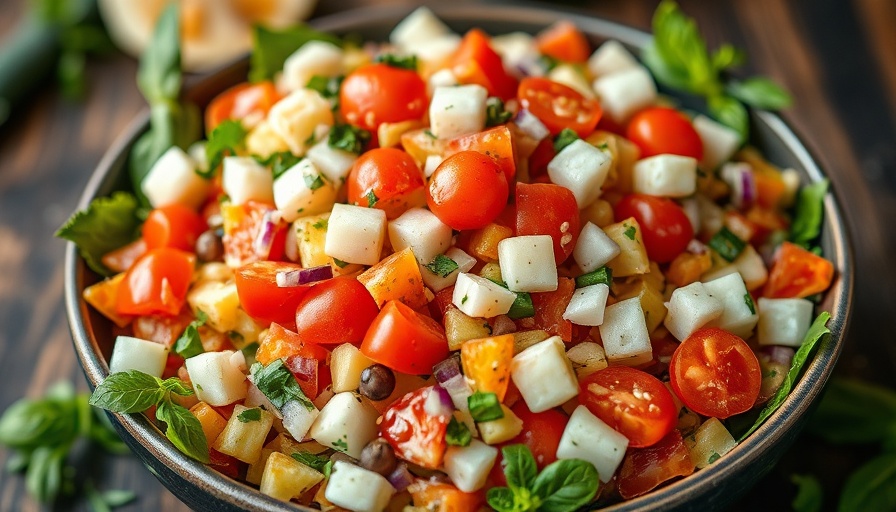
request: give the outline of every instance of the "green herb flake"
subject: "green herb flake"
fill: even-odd
[[[746,305],[749,309],[751,313],[755,315],[756,313],[755,305],[753,300],[752,297],[748,291],[744,296],[744,301]]]
[[[298,164],[303,158],[295,155],[288,151],[284,151],[274,153],[265,158],[255,155],[252,157],[260,164],[271,169],[274,179],[277,179],[288,170]]]
[[[254,83],[273,79],[277,73],[283,69],[283,65],[287,58],[307,42],[313,40],[325,41],[341,46],[341,41],[333,35],[315,30],[305,25],[300,24],[279,30],[270,29],[260,25],[254,25],[252,34],[253,46],[250,61],[249,80]]]
[[[432,139],[437,139],[437,136],[429,129],[427,129],[422,132],[425,134],[425,135]]]
[[[512,319],[517,319],[533,317],[535,314],[534,304],[531,297],[531,294],[527,292],[516,292],[516,297],[507,314],[508,317]]]
[[[726,227],[722,227],[710,240],[707,245],[717,253],[724,259],[729,262],[734,261],[746,247],[746,243]]]
[[[612,286],[612,271],[608,266],[603,266],[594,271],[579,276],[575,278],[575,285],[577,289],[598,284],[604,284],[608,286]]]
[[[251,368],[251,373],[256,386],[272,403],[280,411],[288,402],[297,401],[308,410],[313,410],[315,406],[304,393],[290,371],[286,367],[282,359],[278,359],[265,366],[260,363],[255,363]]]
[[[135,196],[126,192],[115,192],[112,196],[94,199],[86,209],[74,213],[56,233],[55,236],[73,242],[77,245],[79,253],[91,269],[105,277],[114,274],[101,261],[102,256],[111,251],[129,243],[138,236],[141,223],[138,213],[138,202]]]
[[[174,352],[186,359],[204,353],[204,350],[198,328],[203,326],[207,320],[207,316],[203,311],[198,311],[196,315],[197,319],[189,323],[181,335],[176,341],[173,348]]]
[[[324,186],[325,183],[321,175],[317,174],[307,174],[303,176],[305,185],[307,186],[309,190],[314,191]]]
[[[512,118],[512,113],[505,110],[505,106],[502,100],[496,97],[489,97],[486,103],[486,126],[490,127],[502,125],[508,122]]]
[[[348,449],[348,445],[345,439],[337,439],[337,440],[332,442],[332,446],[337,449],[341,451],[346,452]]]
[[[206,158],[209,168],[205,171],[196,170],[197,174],[207,179],[212,178],[226,155],[235,155],[245,147],[245,139],[248,133],[239,120],[228,119],[222,122],[213,129],[205,146]]]
[[[377,55],[373,62],[384,64],[393,67],[404,69],[413,70],[417,70],[417,58],[415,55],[401,56],[389,53]]]
[[[636,239],[637,229],[633,226],[625,225],[626,229],[623,234],[629,239],[633,241]]]
[[[707,461],[708,464],[711,464],[715,462],[722,457],[721,456],[720,454],[716,452],[712,452],[710,456]]]
[[[345,268],[349,263],[338,259],[333,257],[333,261],[336,266],[340,268]]]
[[[576,132],[568,128],[564,128],[556,137],[554,141],[554,148],[557,153],[561,152],[565,148],[574,142],[579,139],[579,137]]]
[[[243,411],[236,418],[242,423],[246,423],[253,422],[261,420],[261,408],[251,408]]]
[[[318,75],[314,75],[309,81],[306,88],[316,91],[323,97],[331,102],[334,110],[338,110],[339,106],[339,95],[341,86],[344,76],[328,77]]]
[[[472,439],[472,433],[465,423],[457,421],[457,420],[453,415],[447,427],[446,434],[446,442],[448,445],[459,446],[468,446]]]
[[[459,269],[458,264],[452,259],[442,254],[438,254],[429,264],[423,265],[432,273],[443,278],[447,278],[452,273]]]
[[[373,189],[370,189],[366,195],[364,196],[367,200],[367,207],[370,208],[374,208],[378,201],[379,200],[375,193]]]
[[[319,219],[319,220],[312,224],[312,227],[319,230],[326,230],[328,227],[328,220],[326,219]]]
[[[468,296],[466,295],[464,295],[461,300],[461,304],[465,304],[467,302],[468,298]]]
[[[291,453],[292,458],[301,463],[312,468],[328,477],[332,466],[332,461],[327,456],[318,455],[305,451],[298,452]]]
[[[477,422],[484,422],[491,421],[503,418],[504,414],[496,394],[492,392],[483,392],[477,391],[468,397],[468,404],[471,416]]]
[[[348,124],[337,124],[331,128],[328,137],[328,146],[332,148],[356,154],[362,153],[366,145],[371,139],[371,133],[365,130]]]

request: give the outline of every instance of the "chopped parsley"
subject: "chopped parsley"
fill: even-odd
[[[726,227],[722,227],[708,242],[708,246],[719,254],[726,261],[731,262],[739,256],[746,246],[746,243]]]
[[[321,175],[317,174],[308,174],[304,176],[304,181],[307,187],[312,191],[314,191],[324,186],[324,181]]]
[[[468,296],[466,295],[465,294],[461,300],[461,304],[465,304],[467,301],[468,300]]]
[[[262,157],[254,154],[253,158],[260,164],[271,169],[273,176],[275,180],[288,170],[293,167],[301,161],[302,157],[296,156],[289,151],[282,151],[270,155],[266,157]]]
[[[348,446],[346,441],[343,439],[337,439],[336,441],[332,442],[332,446],[337,449],[338,449],[343,452],[348,450]]]
[[[328,220],[326,219],[320,219],[313,224],[312,223],[312,227],[319,230],[326,230],[328,226]]]
[[[305,451],[291,453],[292,458],[301,463],[312,468],[328,477],[329,477],[332,467],[332,462],[327,456],[317,455]]]
[[[415,55],[405,56],[400,56],[389,53],[379,55],[375,58],[374,62],[385,64],[392,67],[413,70],[417,70],[417,58]]]
[[[448,277],[448,276],[459,268],[458,264],[452,259],[439,253],[430,263],[423,265],[434,274],[444,278]]]
[[[568,128],[565,128],[558,134],[554,141],[554,149],[558,153],[568,146],[574,142],[579,139],[579,137],[576,132]]]
[[[338,108],[339,94],[340,89],[344,76],[331,77],[327,77],[319,75],[314,75],[309,81],[306,86],[306,88],[314,90],[326,99],[330,100],[333,104],[334,109]]]
[[[486,126],[491,127],[501,125],[507,123],[512,116],[512,113],[505,110],[505,106],[502,100],[496,97],[491,97],[487,99],[486,108]]]
[[[244,128],[239,120],[225,120],[219,124],[212,130],[205,148],[206,156],[208,167],[207,171],[196,170],[197,174],[207,179],[211,178],[226,155],[236,155],[238,150],[244,147],[248,130]]]
[[[427,129],[422,132],[427,136],[433,139],[437,139],[437,137],[431,130]]]
[[[247,409],[240,413],[237,417],[238,420],[243,423],[247,423],[261,420],[261,408],[250,408],[252,409]]]
[[[334,263],[337,267],[342,268],[346,267],[348,264],[348,262],[343,261],[336,258],[332,258]]]
[[[379,199],[375,194],[374,190],[370,189],[366,195],[367,203],[367,207],[370,208],[374,208],[377,203]]]
[[[627,228],[623,234],[629,239],[633,241],[634,241],[636,237],[637,229],[633,226],[627,226],[626,224]]]
[[[328,137],[328,143],[329,147],[356,154],[362,153],[366,144],[370,141],[371,135],[369,131],[347,124],[336,124],[330,131]]]
[[[708,459],[707,463],[711,464],[715,462],[722,457],[721,456],[720,454],[716,452],[712,452],[712,453]]]
[[[744,296],[744,301],[747,306],[750,310],[752,314],[756,314],[756,311],[754,302],[749,292],[747,292]]]

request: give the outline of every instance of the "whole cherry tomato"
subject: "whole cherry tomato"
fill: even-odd
[[[421,206],[424,202],[424,185],[423,174],[409,154],[397,148],[375,148],[361,155],[352,167],[346,182],[348,202],[352,204],[384,210],[389,219],[394,219],[410,207]]]
[[[147,315],[157,313],[175,316],[182,309],[195,266],[195,255],[181,250],[167,247],[162,247],[147,252],[135,261],[127,271],[120,285],[117,300],[116,309],[119,314],[134,315]]]
[[[507,178],[500,166],[490,157],[475,151],[462,151],[448,157],[440,164],[431,178],[428,190],[427,203],[431,211],[443,222],[453,229],[462,230],[482,228],[494,220],[505,208],[509,193]]]
[[[681,206],[671,199],[643,194],[631,194],[626,196],[616,205],[615,212],[616,218],[622,219],[634,217],[641,227],[644,244],[649,258],[659,263],[666,263],[671,261],[685,250],[694,236],[693,228],[687,216]]]
[[[300,301],[295,312],[296,332],[303,340],[320,344],[334,344],[348,342],[359,346],[369,327],[379,313],[379,308],[368,290],[355,277],[337,277],[319,283],[309,290]]]
[[[282,98],[271,81],[264,81],[255,84],[245,83],[239,84],[228,89],[221,93],[212,100],[206,110],[205,115],[206,133],[210,134],[216,126],[225,120],[232,119],[240,120],[249,117],[263,118],[274,104]]]
[[[626,137],[635,143],[641,150],[641,157],[644,158],[660,154],[673,154],[690,157],[700,160],[703,154],[703,148],[702,141],[689,119],[684,114],[673,108],[663,107],[653,107],[641,111],[635,114],[627,126]]]
[[[404,69],[379,63],[362,66],[348,75],[343,82],[340,89],[340,108],[342,116],[351,124],[373,132],[384,122],[392,123],[422,118],[428,106],[428,100],[425,83],[415,70]]]

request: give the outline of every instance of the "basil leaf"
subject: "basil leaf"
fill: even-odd
[[[165,390],[181,396],[190,396],[194,395],[194,390],[183,381],[176,377],[171,377],[161,382],[161,387]]]
[[[641,51],[641,60],[648,68],[657,81],[670,87],[678,90],[689,91],[689,78],[687,70],[668,64],[663,57],[657,46],[655,38]]]
[[[667,73],[677,78],[676,82],[686,84],[684,89],[692,93],[707,94],[712,92],[713,87],[718,87],[717,83],[718,79],[710,61],[705,43],[693,19],[686,17],[674,1],[664,0],[658,5],[652,21],[653,33],[653,45],[657,56],[664,62]]]
[[[44,503],[53,501],[59,494],[62,484],[62,468],[68,447],[40,446],[31,453],[31,460],[26,472],[25,481],[27,491],[39,501]]]
[[[204,463],[209,463],[209,450],[208,443],[199,420],[187,409],[168,400],[163,400],[158,405],[156,411],[156,417],[167,424],[165,432],[166,436],[176,448],[186,455]]]
[[[793,474],[790,479],[793,484],[797,486],[797,494],[792,503],[793,512],[818,512],[822,509],[823,501],[823,493],[821,485],[817,479],[811,475],[803,475]]]
[[[841,494],[838,511],[850,511],[875,510],[880,511],[896,509],[896,453],[890,452],[878,456],[855,471],[848,479]]]
[[[127,244],[137,237],[141,223],[138,213],[138,202],[134,195],[119,191],[108,197],[97,198],[91,202],[87,209],[74,213],[56,233],[55,236],[75,243],[78,247],[79,253],[91,269],[104,276],[109,276],[113,273],[102,264],[101,259],[104,254]]]
[[[196,320],[190,322],[181,335],[176,341],[173,348],[174,352],[186,359],[200,354],[205,352],[199,333],[198,328],[205,324],[207,320],[207,316],[203,311],[198,311]]]
[[[247,423],[256,421],[260,421],[261,417],[261,409],[256,407],[256,408],[247,409],[240,413],[237,418],[241,423]]]
[[[332,35],[315,30],[305,25],[300,24],[280,30],[275,30],[256,25],[253,29],[253,47],[250,59],[249,81],[256,82],[273,79],[277,73],[283,69],[284,63],[288,57],[307,42],[313,40],[327,41],[340,46],[342,41]]]
[[[164,399],[166,393],[162,386],[160,379],[137,370],[131,370],[124,372],[114,373],[105,378],[96,388],[90,398],[89,404],[114,412],[123,413],[142,412]]]
[[[574,142],[579,139],[578,134],[574,131],[568,128],[564,128],[556,137],[554,141],[554,150],[558,153],[568,146]]]
[[[110,490],[108,491],[102,492],[103,501],[110,507],[114,508],[122,506],[132,502],[136,499],[137,495],[133,492],[128,490]]]
[[[390,54],[381,54],[374,59],[374,62],[385,64],[389,66],[404,69],[413,70],[417,70],[417,59],[416,55],[400,56],[394,54]]]
[[[788,239],[792,242],[806,248],[819,237],[823,218],[823,200],[827,193],[829,182],[828,178],[801,188],[799,193],[794,220],[791,226]]]
[[[535,482],[538,472],[536,462],[531,452],[528,447],[522,444],[516,444],[502,447],[503,464],[503,471],[508,484],[512,488],[531,488]]]
[[[278,359],[265,366],[260,363],[254,364],[251,369],[254,384],[272,403],[278,410],[282,410],[283,406],[290,401],[297,401],[310,411],[316,408],[301,389],[291,372],[287,369],[282,359]]]
[[[455,271],[459,268],[458,264],[452,259],[442,254],[439,254],[429,263],[423,266],[436,275],[445,278]]]
[[[180,24],[177,6],[168,6],[163,12],[156,23],[149,48],[141,57],[137,79],[138,88],[150,103],[158,101],[165,101],[177,97],[180,91],[182,78],[180,68],[181,63],[180,44]]]
[[[520,510],[517,506],[515,495],[512,490],[506,487],[493,487],[488,490],[486,496],[488,505],[498,512],[515,512]]]
[[[825,326],[832,316],[827,312],[821,312],[808,330],[801,345],[795,354],[789,371],[775,395],[769,400],[750,429],[737,440],[741,442],[761,426],[768,417],[777,410],[787,397],[797,380],[803,367],[820,339],[831,331]]]
[[[541,505],[537,510],[547,512],[567,512],[575,510],[592,500],[597,492],[599,483],[597,469],[589,462],[578,459],[566,459],[556,461],[546,467],[536,479],[533,486],[533,493],[541,499]]]
[[[762,109],[775,110],[779,110],[788,107],[792,104],[792,98],[787,91],[770,79],[757,76],[741,81],[734,81],[728,84],[725,89],[728,94],[753,107]]]
[[[746,140],[748,136],[749,120],[746,108],[737,100],[729,96],[721,95],[716,95],[709,98],[708,103],[709,111],[714,118],[723,124],[736,131],[742,140]]]
[[[208,169],[204,172],[197,171],[197,173],[207,179],[212,177],[222,162],[224,157],[228,155],[236,155],[239,149],[243,148],[245,144],[245,139],[248,133],[239,120],[228,119],[220,123],[213,129],[205,146],[206,157],[208,164]]]
[[[887,439],[896,427],[896,392],[869,383],[843,378],[832,379],[827,386],[823,397],[808,426],[809,432],[831,443],[876,443]]]
[[[301,451],[290,454],[295,460],[320,472],[326,474],[327,466],[331,464],[329,457],[314,454],[304,451]]]
[[[274,153],[265,158],[263,158],[257,155],[253,155],[253,158],[260,164],[271,169],[274,180],[278,179],[281,175],[301,161],[302,157],[296,156],[289,151],[284,151],[280,152]]]
[[[332,148],[341,150],[356,154],[363,152],[364,147],[371,138],[371,133],[363,129],[346,124],[337,124],[332,127],[328,136],[328,146]]]
[[[67,442],[75,436],[78,430],[75,411],[71,401],[54,400],[45,398],[40,400],[21,399],[9,406],[0,418],[0,443],[13,448],[25,451],[32,450],[45,445],[54,445]]]
[[[727,43],[721,45],[711,56],[712,67],[718,72],[726,70],[730,68],[738,66],[744,63],[746,59],[745,53],[732,45]]]

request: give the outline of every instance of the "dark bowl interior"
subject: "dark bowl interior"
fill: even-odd
[[[824,339],[790,396],[759,430],[712,466],[642,497],[612,506],[606,510],[702,510],[722,508],[752,487],[771,468],[800,431],[840,353],[850,311],[853,285],[853,259],[843,216],[835,194],[829,194],[824,203],[823,250],[837,270],[834,282],[819,308],[832,312],[831,336]],[[267,497],[251,487],[228,478],[180,453],[145,416],[111,414],[116,430],[154,475],[180,499],[195,510],[224,511],[252,510],[293,511],[305,508]],[[607,39],[617,39],[636,51],[649,40],[646,33],[595,18],[542,9],[483,5],[465,5],[434,9],[441,18],[459,33],[475,26],[494,34],[519,30],[532,33],[560,19],[573,19],[595,45]],[[67,311],[76,350],[91,388],[96,386],[107,374],[113,339],[112,324],[81,300],[81,290],[98,280],[78,256],[73,244],[68,244],[65,265],[65,294]],[[793,132],[780,118],[768,112],[753,112],[752,117],[752,141],[776,165],[797,169],[806,184],[823,179],[824,173]],[[136,138],[148,128],[148,113],[139,116],[106,154],[83,192],[79,207],[84,209],[93,198],[129,187],[125,169],[128,153]],[[384,40],[394,24],[410,11],[410,7],[366,9],[315,20],[314,27],[339,34],[357,34],[367,39]],[[245,59],[216,73],[190,89],[188,96],[202,106],[226,87],[245,79],[248,66]]]

